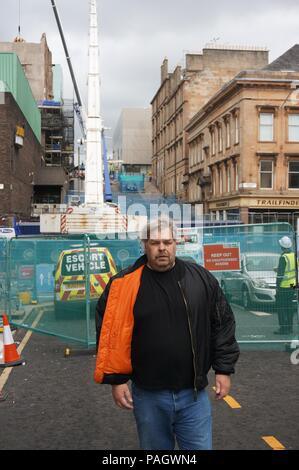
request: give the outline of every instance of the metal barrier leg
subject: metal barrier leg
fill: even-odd
[[[80,349],[76,348],[66,347],[64,351],[64,356],[65,358],[69,358],[72,356],[78,356],[95,355],[96,353],[96,349],[95,347],[91,349]]]

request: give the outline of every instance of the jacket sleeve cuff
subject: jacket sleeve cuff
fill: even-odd
[[[104,374],[104,377],[102,382],[103,384],[114,385],[119,385],[127,383],[131,378],[131,375],[123,374]]]
[[[225,375],[229,376],[233,373],[231,372],[217,370],[213,371],[215,372],[215,375]]]

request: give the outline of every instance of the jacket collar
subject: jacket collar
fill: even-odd
[[[130,272],[140,268],[142,266],[146,265],[147,263],[147,257],[145,254],[138,258],[132,267],[130,271]],[[185,262],[182,260],[176,257],[175,260],[178,267],[178,269],[177,271],[179,275],[179,279],[181,279],[183,276],[185,272]]]

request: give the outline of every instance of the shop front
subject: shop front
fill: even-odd
[[[213,220],[229,220],[238,217],[242,223],[262,223],[285,222],[289,223],[295,227],[297,219],[299,216],[299,197],[292,197],[288,198],[284,197],[242,197],[222,199],[221,201],[214,201],[209,203],[209,211]]]

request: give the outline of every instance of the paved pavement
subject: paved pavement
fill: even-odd
[[[131,413],[120,410],[113,405],[109,386],[96,385],[93,381],[93,373],[95,358],[91,352],[72,355],[68,359],[64,357],[64,347],[73,345],[60,342],[57,338],[33,333],[23,352],[27,365],[13,369],[3,389],[8,394],[8,398],[0,403],[1,424],[0,429],[0,449],[76,449],[113,450],[138,449],[138,444],[134,421]],[[299,449],[299,402],[298,397],[299,365],[291,365],[290,354],[282,351],[242,351],[233,383],[231,395],[242,408],[230,408],[235,403],[217,402],[213,399],[213,376],[211,372],[209,389],[212,398],[214,422],[214,449],[271,449],[262,437],[272,436],[287,449]],[[19,329],[15,334],[16,341],[20,342],[26,333]],[[2,372],[0,379],[0,387],[4,377]],[[275,446],[275,440],[269,440],[270,444]]]

